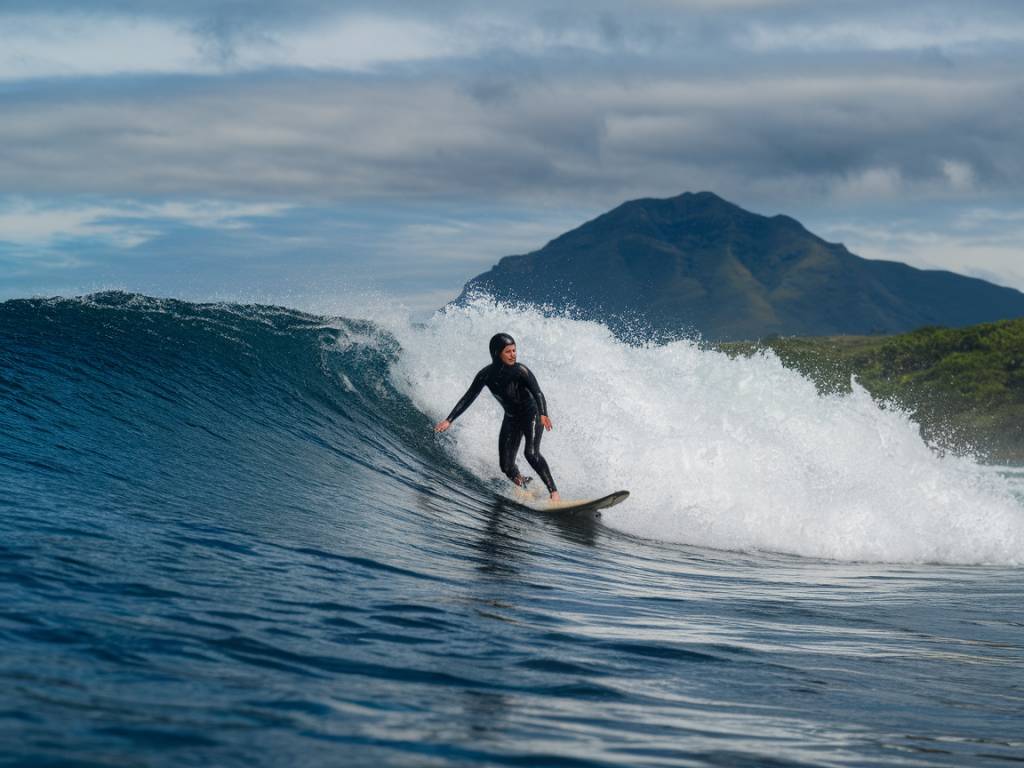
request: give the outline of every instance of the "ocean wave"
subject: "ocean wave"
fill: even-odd
[[[627,344],[601,325],[479,299],[438,312],[427,323],[319,317],[279,307],[194,303],[107,292],[78,299],[20,300],[0,304],[2,426],[11,439],[0,454],[21,504],[34,504],[41,485],[80,501],[110,499],[174,508],[225,505],[240,497],[298,506],[309,493],[380,497],[380,475],[401,486],[448,494],[449,514],[456,514],[459,494],[492,499],[508,492],[496,462],[497,404],[483,396],[449,433],[438,438],[431,431],[486,361],[486,340],[501,329],[519,339],[520,359],[533,367],[548,398],[555,430],[544,438],[544,451],[565,497],[588,497],[627,487],[633,494],[626,505],[605,514],[605,525],[640,537],[724,550],[775,552],[847,561],[1019,564],[1024,560],[1024,508],[1012,472],[992,472],[968,458],[936,455],[907,414],[877,405],[859,386],[848,396],[820,396],[813,385],[769,355],[735,360],[685,339],[665,344]]]

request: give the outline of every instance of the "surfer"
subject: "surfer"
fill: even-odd
[[[435,431],[439,433],[448,429],[453,421],[467,409],[486,386],[503,407],[505,413],[499,435],[499,461],[502,472],[518,486],[525,487],[529,479],[523,477],[514,461],[520,445],[525,436],[524,457],[544,483],[553,501],[559,501],[560,497],[547,464],[539,449],[543,430],[552,430],[552,424],[547,414],[546,401],[532,372],[523,365],[516,362],[516,345],[514,339],[506,333],[498,333],[490,339],[489,347],[492,363],[478,372],[469,388],[445,419],[436,425]]]

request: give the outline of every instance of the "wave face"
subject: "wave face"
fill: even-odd
[[[109,292],[80,299],[22,300],[0,304],[0,734],[14,764],[277,765],[620,765],[985,764],[1020,756],[1020,693],[1008,672],[1023,661],[1024,473],[933,454],[904,413],[879,409],[864,392],[825,398],[770,356],[736,361],[682,341],[660,346],[624,346],[600,326],[477,301],[416,325],[378,310],[373,321],[320,317],[278,307],[207,305]],[[595,526],[542,517],[511,504],[495,458],[499,411],[487,393],[442,437],[431,432],[486,360],[486,341],[497,330],[511,331],[545,391],[555,426],[542,445],[564,496],[589,496],[626,486],[634,495]]]

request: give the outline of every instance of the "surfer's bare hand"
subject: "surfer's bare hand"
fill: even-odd
[[[540,418],[542,424],[547,431],[551,431],[553,428],[550,418],[543,414]]]
[[[440,433],[445,431],[451,426],[451,422],[447,419],[438,423],[435,427],[435,432]]]

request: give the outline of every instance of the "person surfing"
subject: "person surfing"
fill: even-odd
[[[546,401],[532,372],[525,366],[517,362],[516,342],[508,333],[499,333],[490,338],[489,347],[492,363],[478,372],[469,388],[446,418],[435,426],[435,432],[440,433],[449,429],[453,421],[471,406],[485,385],[505,410],[499,436],[499,462],[502,472],[517,486],[525,488],[531,478],[523,477],[515,461],[521,443],[525,437],[524,457],[544,483],[553,502],[561,500],[546,461],[540,452],[540,442],[544,430],[550,431],[553,427],[547,412]]]

